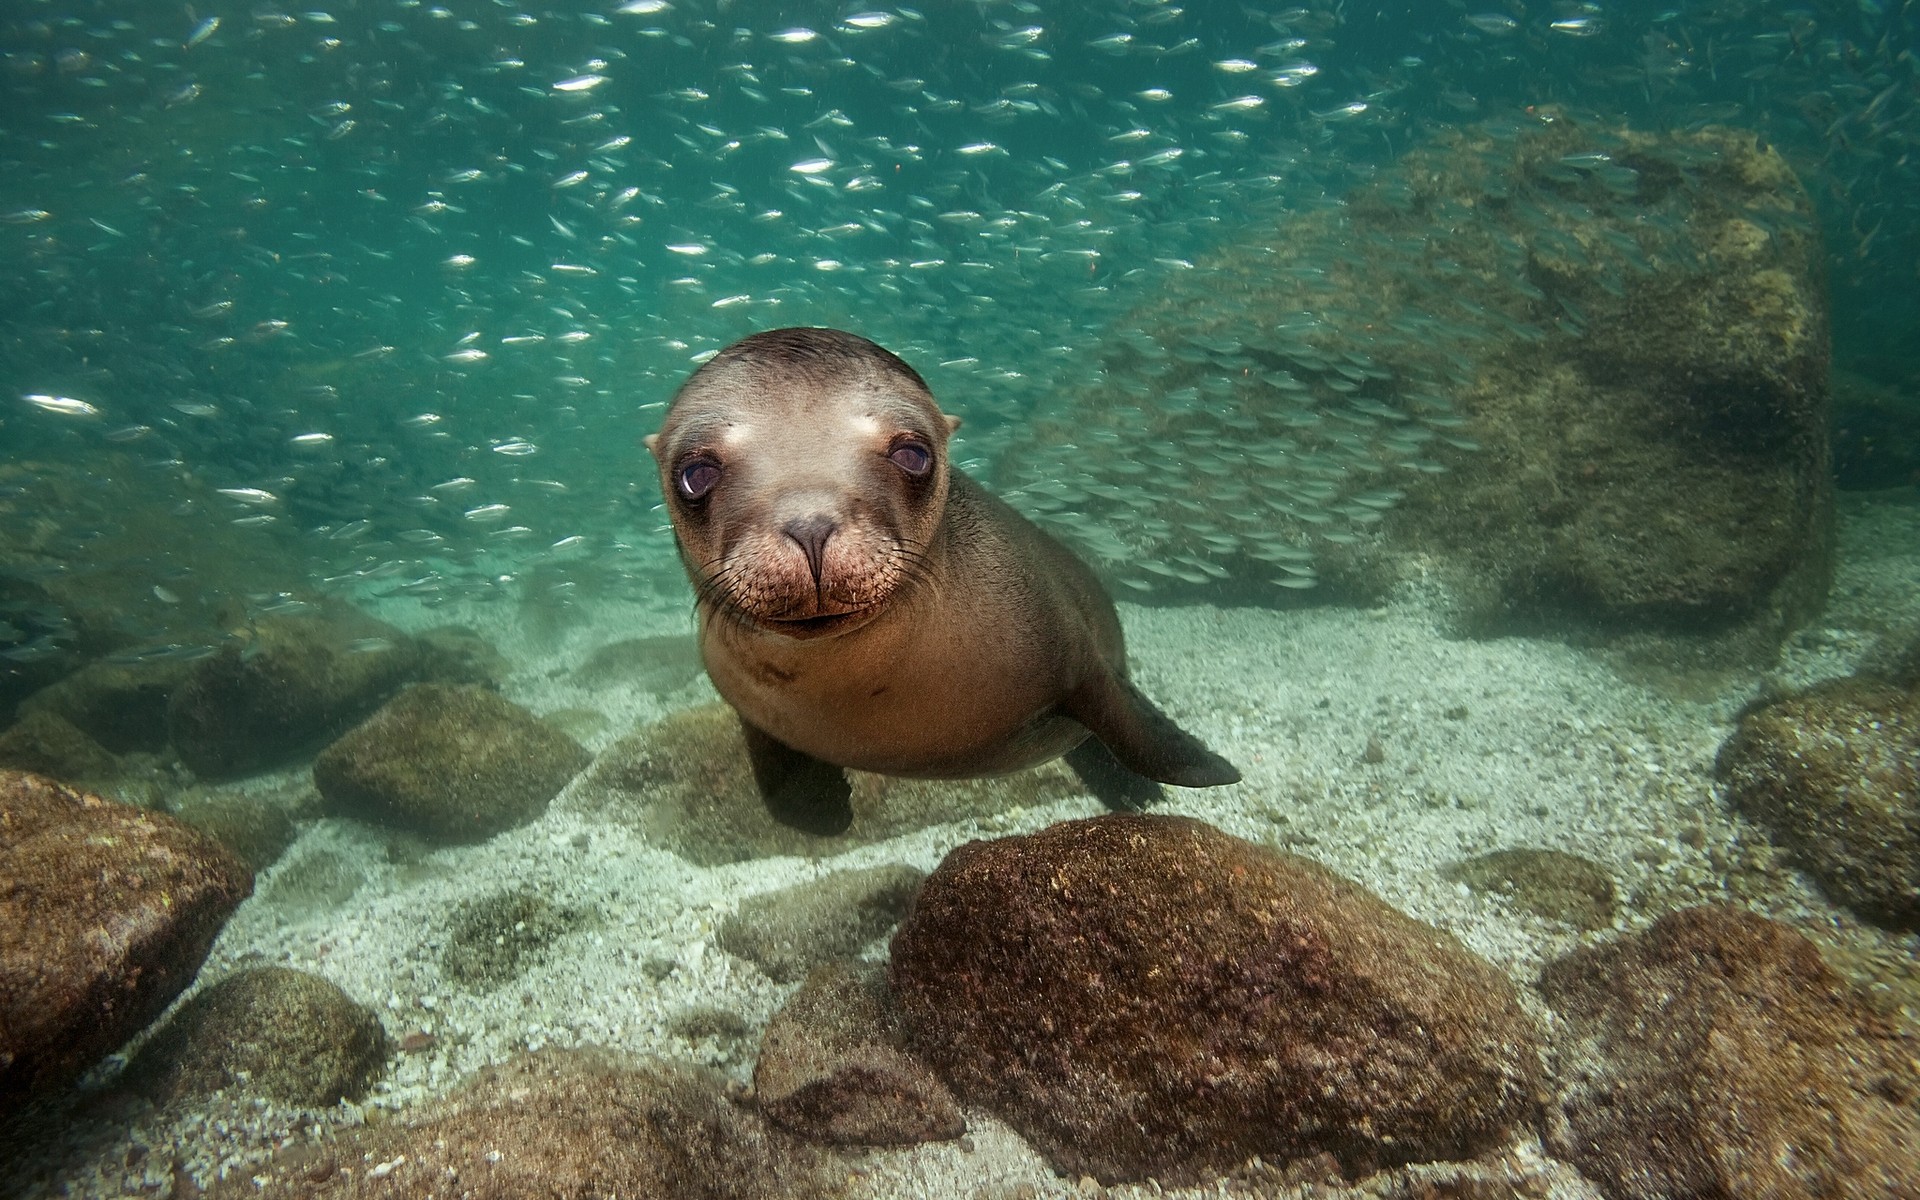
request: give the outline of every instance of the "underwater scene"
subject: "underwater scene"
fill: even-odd
[[[1488,1200],[1920,1199],[1920,12],[1912,0],[1398,0],[930,0],[311,0],[0,0],[0,1197],[633,1198]]]

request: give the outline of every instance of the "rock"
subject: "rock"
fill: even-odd
[[[1814,1200],[1821,1197],[1920,1196],[1920,1039],[1898,1028],[1826,966],[1813,944],[1787,927],[1730,906],[1703,906],[1669,914],[1642,933],[1576,952],[1548,966],[1540,988],[1566,1024],[1558,1050],[1561,1120],[1549,1131],[1557,1154],[1573,1162],[1613,1200]]]
[[[1920,929],[1920,689],[1865,677],[1829,681],[1746,713],[1717,758],[1731,805],[1764,825],[1832,899],[1869,919],[1900,929]]]
[[[243,646],[229,641],[212,656],[199,661],[168,700],[168,728],[172,743],[184,764],[203,778],[229,778],[296,760],[368,715],[405,683],[419,677],[426,661],[419,646],[399,630],[337,603],[317,613],[260,617],[253,623],[254,636]]]
[[[515,889],[465,902],[456,910],[440,960],[442,973],[449,979],[468,988],[485,989],[510,981],[535,962],[541,961],[557,939],[588,924],[589,914],[556,905],[536,893]]]
[[[381,1071],[387,1054],[387,1039],[379,1018],[328,980],[301,971],[268,966],[232,974],[194,995],[142,1046],[122,1080],[158,1103],[231,1089],[243,1095],[317,1108],[362,1095]]]
[[[812,968],[839,959],[850,958],[897,923],[910,906],[925,873],[904,864],[887,864],[871,868],[836,872],[814,880],[746,898],[720,926],[715,941],[721,949],[752,961],[771,979],[785,984],[800,981]]]
[[[1864,490],[1920,485],[1920,401],[1909,393],[1836,368],[1833,376],[1834,396],[1833,443],[1835,479],[1841,489]]]
[[[167,706],[170,695],[192,671],[192,663],[179,661],[120,663],[95,661],[28,698],[22,705],[22,712],[44,711],[56,714],[81,729],[112,754],[135,752],[160,753],[168,744]]]
[[[712,1071],[655,1060],[633,1060],[603,1050],[579,1049],[538,1051],[483,1070],[454,1094],[402,1120],[349,1130],[328,1143],[290,1145],[263,1166],[236,1173],[211,1193],[213,1200],[440,1200],[455,1179],[461,1200],[525,1200],[625,1196],[661,1200],[818,1200],[838,1193],[814,1152],[723,1099],[724,1079]]]
[[[1585,858],[1559,851],[1530,848],[1518,848],[1491,852],[1451,865],[1445,872],[1446,877],[1478,890],[1498,894],[1536,915],[1588,931],[1612,925],[1617,896],[1613,880],[1605,869]]]
[[[430,682],[491,686],[505,679],[511,669],[506,660],[492,644],[478,632],[463,626],[446,625],[434,627],[420,632],[415,638],[425,657],[422,678]]]
[[[1256,846],[1184,818],[1112,815],[1058,824],[1033,835],[961,845],[930,875],[892,944],[890,983],[915,1047],[966,1100],[994,1110],[1066,1172],[1115,1183],[1153,1177],[1172,1184],[1201,1181],[1258,1155],[1270,1163],[1329,1154],[1351,1175],[1412,1161],[1466,1158],[1496,1146],[1536,1109],[1540,1077],[1535,1031],[1503,975],[1445,933],[1416,921],[1312,862]]]
[[[366,721],[326,748],[314,762],[314,780],[330,811],[413,832],[439,842],[475,842],[534,819],[544,812],[549,801],[592,757],[579,744],[493,692],[475,687],[423,684],[408,687]]]
[[[583,688],[601,688],[623,684],[660,694],[676,691],[702,676],[704,669],[697,641],[692,636],[672,635],[621,640],[598,647],[571,674],[572,681]]]
[[[755,787],[736,715],[725,704],[715,703],[679,711],[620,740],[601,755],[573,798],[573,802],[602,816],[632,821],[654,842],[699,865],[710,866],[771,856],[833,854],[932,825],[988,816],[1086,794],[1074,775],[1060,762],[997,778],[956,781],[908,780],[850,771],[854,824],[848,833],[835,837],[815,837],[776,822],[767,813]]]
[[[148,1024],[192,981],[220,927],[250,891],[250,876],[242,865],[211,839],[162,814],[112,803],[32,775],[0,771],[0,993],[0,1118],[37,1093],[63,1084]]]
[[[1717,128],[1656,134],[1558,115],[1522,130],[1480,125],[1440,133],[1317,213],[1287,212],[1284,233],[1254,219],[1118,320],[1095,358],[1032,415],[1020,445],[996,457],[995,485],[1050,514],[1141,603],[1371,603],[1413,578],[1446,586],[1463,633],[1574,629],[1641,656],[1683,654],[1702,663],[1769,663],[1784,636],[1820,608],[1831,572],[1833,486],[1828,460],[1829,338],[1821,237],[1811,201],[1783,157],[1750,132]],[[1142,476],[1211,465],[1228,490],[1183,511]],[[1069,488],[1058,477],[1066,444],[1079,476]],[[1448,214],[1444,244],[1431,236],[1436,213]],[[1584,154],[1606,164],[1597,171],[1569,167]],[[1115,404],[1113,380],[1127,380],[1128,402]]]
[[[294,919],[321,917],[342,905],[354,895],[365,882],[365,874],[351,858],[332,849],[321,847],[306,850],[274,871],[263,888],[263,900],[288,911]]]
[[[216,838],[257,873],[274,864],[295,839],[294,818],[307,815],[313,793],[310,782],[302,780],[300,785],[262,791],[241,791],[222,788],[196,787],[174,795],[170,802],[170,810],[177,819]]]
[[[0,767],[38,774],[71,783],[103,780],[118,773],[118,759],[85,732],[57,713],[45,710],[25,710],[18,721],[0,733]]]
[[[901,1049],[896,1018],[886,1000],[884,981],[878,969],[838,962],[815,970],[768,1025],[754,1072],[754,1090],[760,1110],[787,1130],[816,1141],[841,1144],[896,1145],[958,1138],[967,1126],[955,1099],[924,1065]]]

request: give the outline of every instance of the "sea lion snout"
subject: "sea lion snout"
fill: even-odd
[[[785,535],[800,547],[805,556],[817,589],[821,583],[822,565],[826,544],[837,528],[837,522],[831,517],[821,513],[787,522],[783,528]]]

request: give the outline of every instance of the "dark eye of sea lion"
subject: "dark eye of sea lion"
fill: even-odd
[[[917,478],[923,476],[930,470],[933,460],[931,449],[922,442],[912,439],[899,441],[889,452],[889,459],[909,475]]]
[[[710,458],[697,458],[680,466],[675,476],[676,486],[682,498],[688,502],[703,500],[718,483],[721,475],[721,466]]]

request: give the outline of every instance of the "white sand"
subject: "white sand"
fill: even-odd
[[[1541,846],[1582,854],[1613,873],[1622,901],[1618,930],[1638,928],[1673,907],[1724,898],[1728,865],[1767,861],[1764,835],[1727,814],[1712,777],[1712,758],[1760,677],[1731,675],[1707,696],[1679,700],[1622,678],[1598,656],[1537,639],[1449,640],[1418,594],[1377,610],[1273,611],[1123,608],[1140,687],[1245,771],[1240,786],[1180,794],[1166,806],[1242,837],[1312,856],[1417,917],[1445,928],[1525,985],[1548,959],[1614,931],[1583,935],[1442,878],[1446,865],[1496,847]],[[938,827],[820,861],[781,858],[708,869],[691,865],[606,818],[585,818],[563,793],[543,819],[478,846],[440,850],[411,865],[388,862],[385,838],[344,821],[312,822],[228,924],[201,975],[209,981],[243,966],[277,964],[319,973],[379,1011],[392,1037],[431,1033],[430,1048],[400,1055],[364,1106],[400,1110],[446,1090],[479,1066],[543,1045],[595,1044],[705,1061],[746,1079],[760,1028],[791,991],[714,947],[714,929],[740,897],[841,868],[901,860],[930,870],[953,845],[1100,811],[1090,798],[990,820]],[[257,1159],[301,1122],[357,1121],[359,1108],[307,1115],[244,1102],[190,1117],[81,1124],[66,1149],[49,1151],[70,1194],[169,1194],[173,1158],[199,1181]],[[464,613],[392,602],[377,614],[413,629],[452,620],[479,628],[516,666],[506,694],[540,713],[591,706],[608,718],[604,732],[583,737],[597,751],[638,723],[712,696],[703,679],[670,696],[575,688],[563,673],[604,642],[689,628],[678,606],[604,605],[587,622],[534,638],[500,605]],[[1920,616],[1920,504],[1904,495],[1846,504],[1843,569],[1830,612],[1792,643],[1775,677],[1794,685],[1849,671],[1883,631]],[[857,1156],[866,1194],[937,1198],[1080,1194],[1003,1126],[976,1112],[966,1142]],[[560,938],[546,959],[498,990],[474,993],[443,978],[438,963],[451,912],[461,901],[518,886],[600,914],[593,926]],[[1859,926],[1787,871],[1754,874],[1743,900],[1866,956],[1914,956],[1914,943]],[[276,878],[326,850],[355,864],[365,880],[347,900],[317,915],[274,901]],[[669,1031],[672,1016],[694,1005],[727,1009],[754,1028],[744,1041],[690,1043]],[[1505,1167],[1532,1172],[1562,1200],[1597,1194],[1522,1141]],[[134,1142],[152,1147],[143,1163],[124,1167]],[[1113,1197],[1160,1194],[1146,1187],[1108,1189]],[[1371,740],[1381,761],[1362,761]]]

